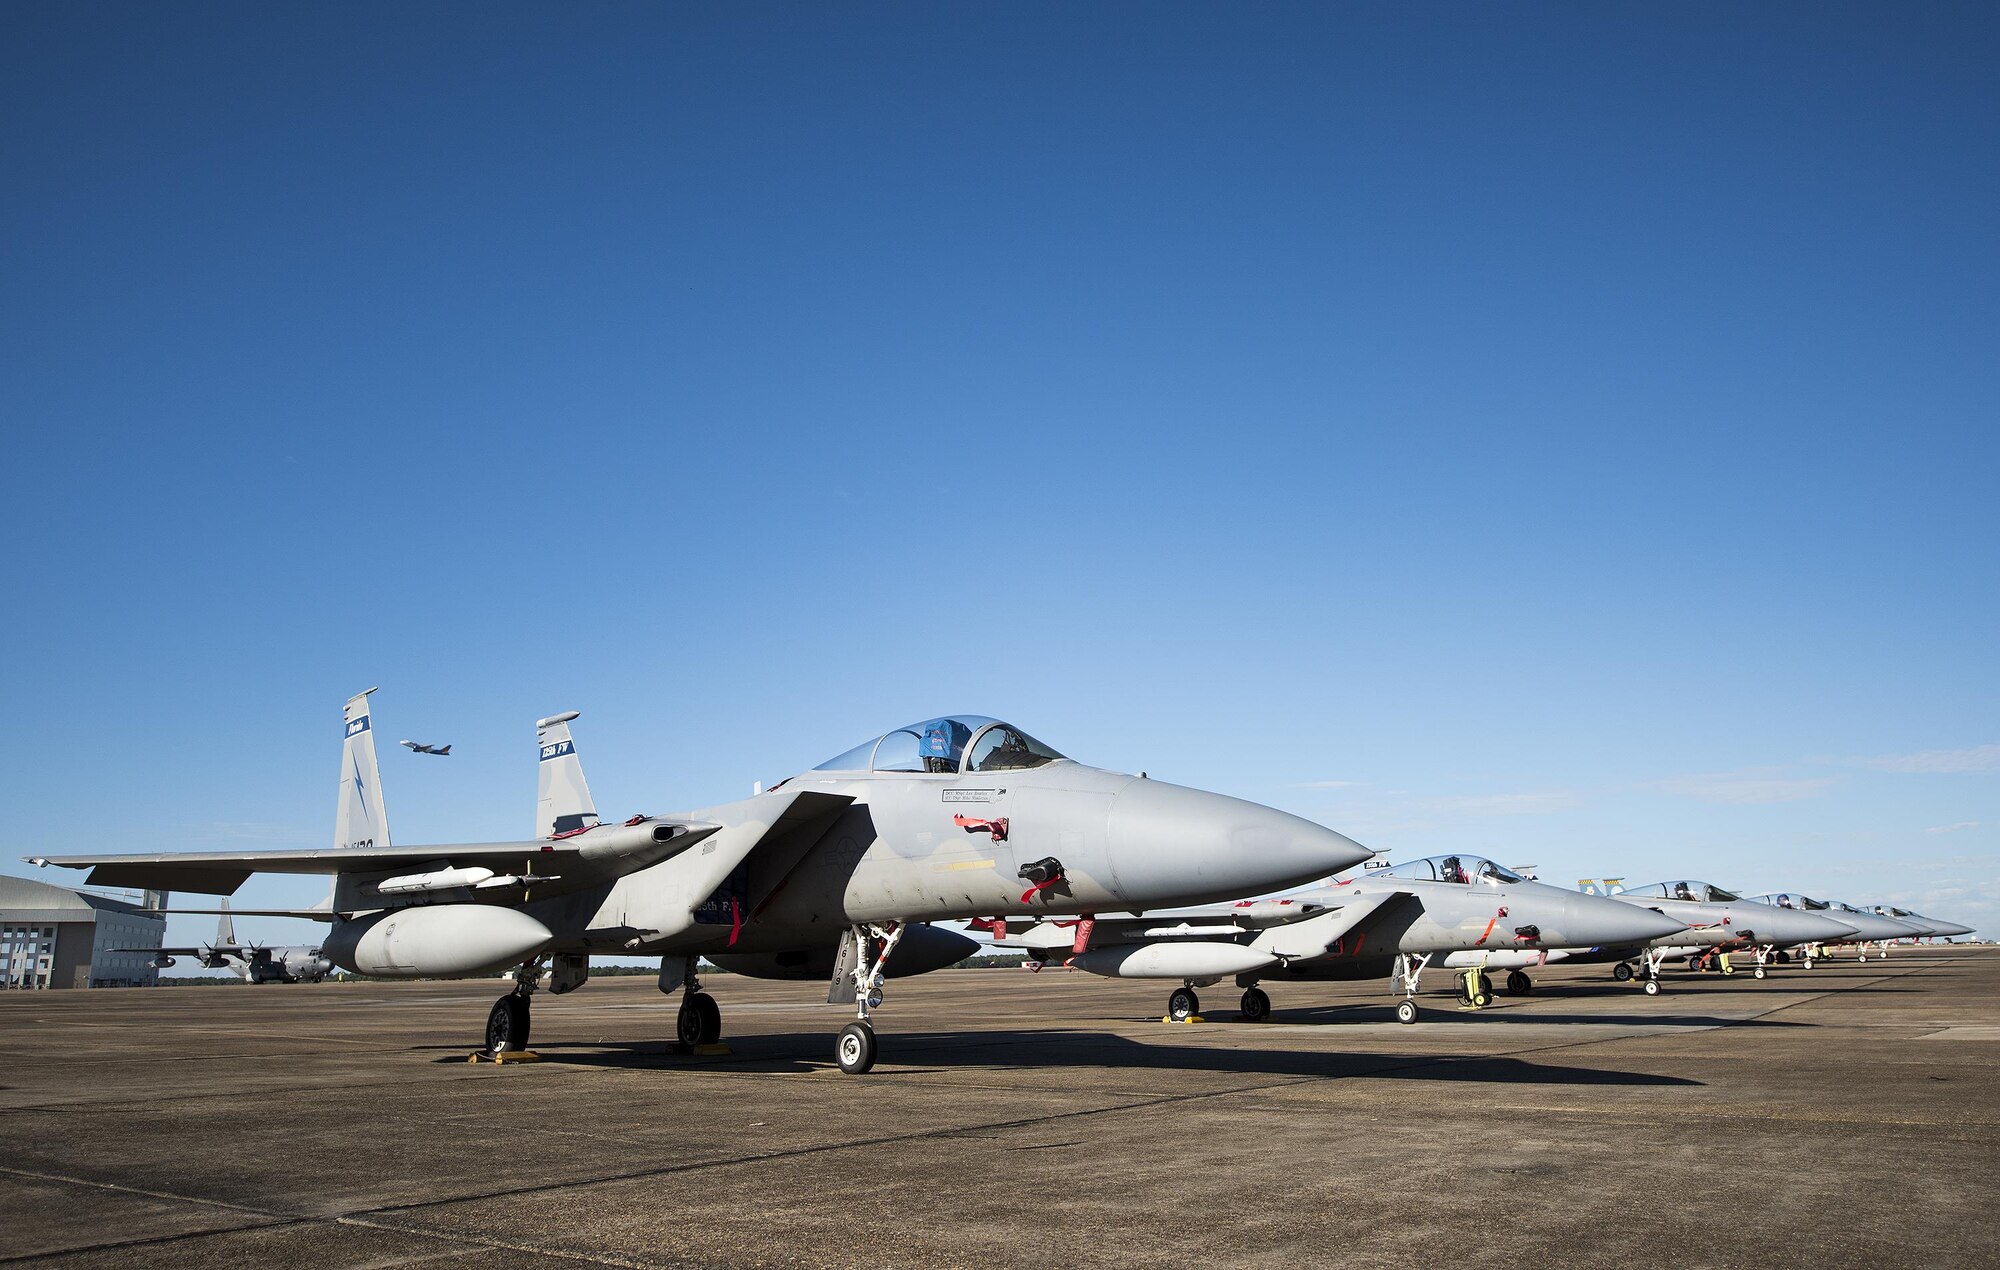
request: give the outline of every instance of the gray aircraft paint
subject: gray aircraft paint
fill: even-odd
[[[909,924],[988,915],[1075,914],[1103,909],[1201,903],[1299,883],[1355,864],[1372,853],[1330,829],[1255,803],[1091,767],[1056,754],[1007,725],[974,716],[949,716],[898,730],[752,797],[674,816],[646,817],[528,842],[392,847],[382,803],[366,692],[346,703],[334,850],[324,851],[73,856],[36,860],[90,870],[95,882],[231,894],[253,871],[334,874],[333,928],[323,947],[336,964],[370,974],[471,977],[553,956],[552,992],[582,983],[589,954],[662,955],[662,988],[693,955],[794,951],[878,932],[885,959]],[[948,755],[904,769],[935,737],[949,738]],[[856,1005],[863,1024],[877,995]]]
[[[1229,978],[1246,990],[1264,981],[1386,979],[1402,957],[1457,956],[1466,968],[1522,970],[1542,963],[1544,951],[1567,944],[1641,940],[1683,931],[1682,923],[1648,911],[1524,879],[1477,857],[1462,855],[1416,861],[1274,899],[1246,901],[1231,906],[1142,915],[1116,914],[1094,920],[1084,952],[1075,952],[1072,929],[1046,924],[1003,941],[1106,977],[1181,980],[1194,988]],[[1452,860],[1464,882],[1440,880],[1438,866]],[[1301,938],[1282,949],[1272,935],[1295,930]]]

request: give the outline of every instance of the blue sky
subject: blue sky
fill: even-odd
[[[1904,902],[2000,930],[1999,168],[2000,18],[1990,6],[598,6],[11,6],[0,17],[0,403],[7,610],[0,655],[18,753],[0,778],[0,863],[54,847],[193,849],[317,844],[330,839],[340,701],[375,683],[382,736],[454,742],[451,759],[382,756],[398,841],[480,839],[531,828],[534,717],[568,707],[605,811],[674,810],[735,798],[897,723],[952,710],[1006,716],[1076,758],[1282,805],[1397,854],[1481,851],[1555,879],[1685,877]],[[248,886],[245,902],[311,903],[309,882]]]

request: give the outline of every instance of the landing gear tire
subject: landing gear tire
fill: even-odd
[[[496,1000],[489,1014],[485,1034],[486,1048],[489,1053],[513,1052],[525,1049],[529,1038],[531,1015],[528,998],[511,993]]]
[[[1412,1000],[1406,999],[1397,1003],[1395,1011],[1397,1021],[1401,1024],[1413,1024],[1417,1022],[1420,1013],[1418,1005]]]
[[[836,1043],[836,1060],[841,1070],[848,1074],[864,1074],[871,1070],[877,1058],[878,1046],[874,1030],[868,1022],[858,1021],[847,1025],[838,1035]]]
[[[1615,980],[1619,982],[1625,982],[1632,979],[1634,972],[1631,966],[1625,963],[1618,963],[1614,968],[1612,973]]]
[[[1660,991],[1660,986],[1657,979],[1647,978],[1643,984],[1643,992],[1647,995],[1658,995]]]
[[[1168,1016],[1177,1023],[1199,1013],[1199,1003],[1198,996],[1191,988],[1183,987],[1175,990],[1169,997]]]
[[[1510,995],[1523,996],[1530,994],[1532,990],[1532,981],[1525,973],[1519,970],[1514,970],[1509,973],[1506,980],[1506,990]]]
[[[1260,988],[1252,987],[1243,992],[1240,1004],[1240,1013],[1243,1020],[1252,1023],[1264,1021],[1270,1015],[1271,1005],[1268,995]]]
[[[690,1047],[713,1044],[719,1039],[721,1030],[720,1010],[713,998],[705,993],[695,992],[689,994],[683,1002],[677,1016],[676,1035],[681,1043]]]
[[[1766,968],[1762,966],[1758,966],[1753,971],[1753,977],[1761,981],[1767,977],[1767,972]]]

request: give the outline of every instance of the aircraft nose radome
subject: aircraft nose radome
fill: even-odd
[[[1117,793],[1107,826],[1121,881],[1133,891],[1152,891],[1158,886],[1209,891],[1232,897],[1322,878],[1369,859],[1374,853],[1343,835],[1308,820],[1248,801],[1151,780],[1136,780]]]
[[[1799,913],[1778,909],[1778,917],[1770,918],[1760,914],[1748,923],[1760,942],[1784,945],[1820,942],[1837,942],[1853,937],[1857,932],[1855,927],[1840,919],[1815,913]]]
[[[1679,919],[1648,908],[1623,904],[1619,906],[1631,910],[1630,916],[1623,919],[1634,933],[1623,938],[1632,940],[1651,940],[1681,933],[1687,929],[1687,923]]]

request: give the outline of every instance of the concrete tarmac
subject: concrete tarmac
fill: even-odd
[[[1207,1023],[1161,1024],[1168,985],[1013,970],[952,971],[890,984],[877,1071],[848,1078],[831,1065],[832,1038],[849,1012],[822,1004],[822,985],[711,977],[731,1056],[685,1060],[664,1053],[676,1006],[646,978],[601,978],[571,996],[535,998],[532,1066],[467,1065],[500,982],[207,987],[0,994],[0,1262],[84,1267],[701,1266],[1541,1266],[1992,1266],[2000,1256],[2000,950],[1929,948],[1729,979],[1670,971],[1658,998],[1612,982],[1607,967],[1548,968],[1532,995],[1462,1014],[1441,991],[1426,992],[1422,1022],[1397,1026],[1383,983],[1275,985],[1273,1022],[1240,1024],[1229,985],[1203,991]]]

